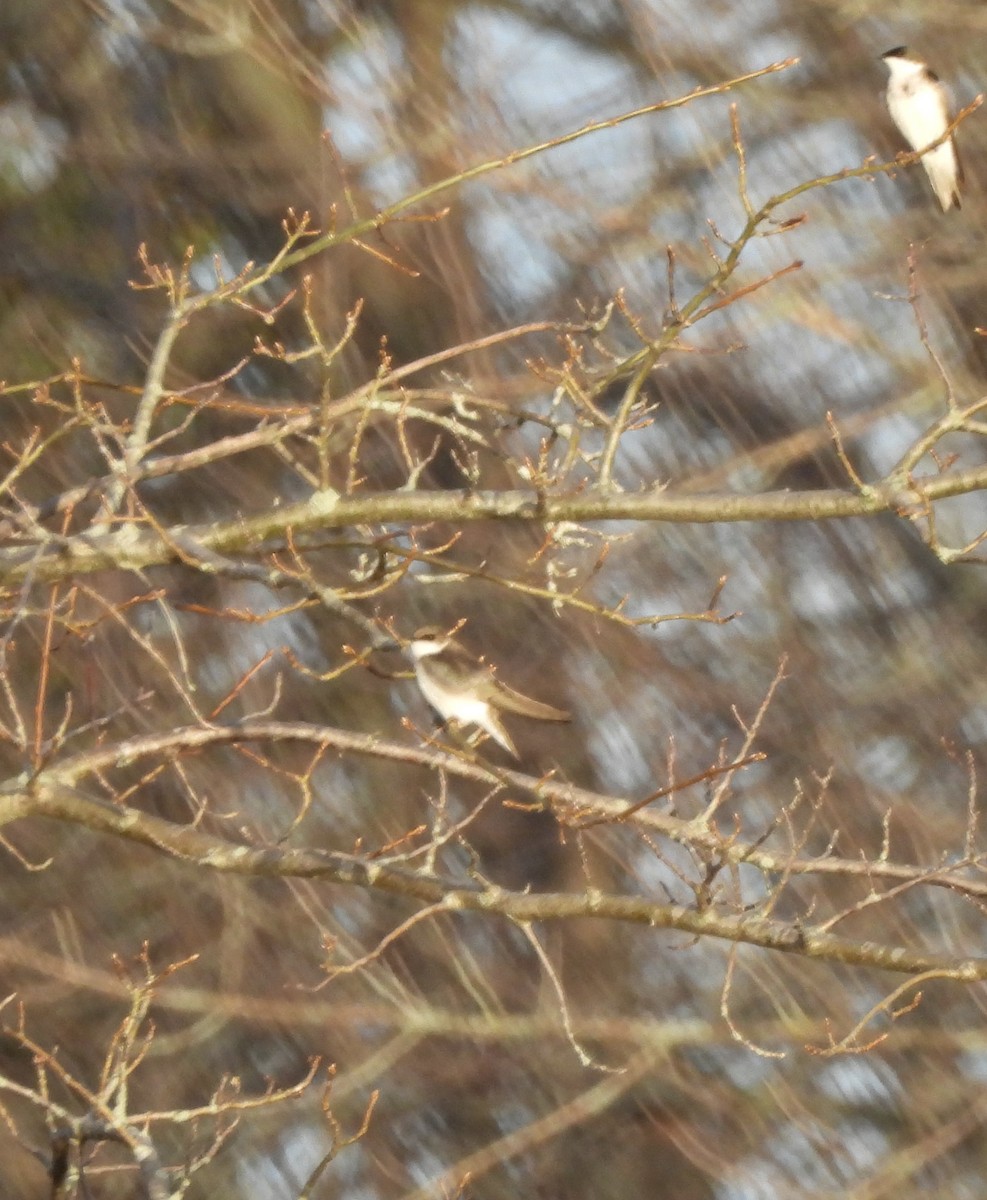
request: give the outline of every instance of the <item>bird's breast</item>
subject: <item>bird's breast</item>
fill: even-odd
[[[463,723],[482,724],[486,719],[489,707],[486,702],[470,694],[444,686],[426,670],[418,671],[418,685],[426,699],[444,719],[454,719]]]

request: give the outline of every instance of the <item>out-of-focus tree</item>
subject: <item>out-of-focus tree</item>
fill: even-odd
[[[978,12],[951,12],[951,30],[849,22],[836,6],[720,4],[700,20],[687,2],[568,5],[95,0],[84,5],[10,3],[2,18],[0,333],[5,421],[0,474],[0,730],[3,885],[0,1173],[4,1196],[110,1196],[562,1196],[960,1193],[981,1176],[983,835],[985,439],[980,319],[982,208],[973,176],[961,214],[939,214],[914,153],[903,157],[880,99],[882,49],[911,40],[955,82],[968,166],[980,139],[975,80],[963,72]],[[523,693],[573,712],[569,726],[505,717],[519,754],[434,723],[402,649],[423,624],[454,633]]]

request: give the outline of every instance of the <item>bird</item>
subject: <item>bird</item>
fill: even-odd
[[[517,760],[519,756],[513,741],[498,715],[499,711],[511,712],[538,720],[563,723],[572,719],[570,713],[520,694],[498,679],[492,667],[468,651],[449,633],[438,627],[430,626],[417,630],[407,644],[407,651],[414,664],[417,683],[426,700],[443,720],[478,726]]]
[[[886,102],[893,121],[913,150],[920,150],[944,135],[950,121],[950,105],[946,89],[926,63],[911,56],[906,46],[899,46],[886,52],[881,56],[890,73],[886,94]],[[944,213],[954,206],[961,208],[960,191],[965,179],[953,135],[920,159]]]

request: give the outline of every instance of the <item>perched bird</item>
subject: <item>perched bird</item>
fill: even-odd
[[[888,51],[881,56],[890,73],[886,94],[887,105],[892,119],[912,149],[919,150],[944,135],[950,120],[950,107],[946,90],[937,77],[925,63],[910,56],[906,47],[902,46]],[[923,156],[921,160],[944,213],[953,206],[960,207],[960,189],[963,183],[963,173],[954,139],[951,135],[946,141]]]
[[[492,668],[466,650],[449,634],[437,627],[426,627],[417,631],[407,644],[407,650],[414,663],[417,682],[425,698],[443,720],[475,725],[482,729],[514,757],[519,757],[514,743],[500,720],[498,709],[544,721],[565,722],[570,720],[570,714],[520,694],[497,679]]]

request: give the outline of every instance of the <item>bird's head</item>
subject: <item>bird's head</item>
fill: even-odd
[[[440,653],[447,648],[451,640],[450,633],[437,626],[426,626],[417,630],[407,644],[408,653],[417,661],[423,658]]]

